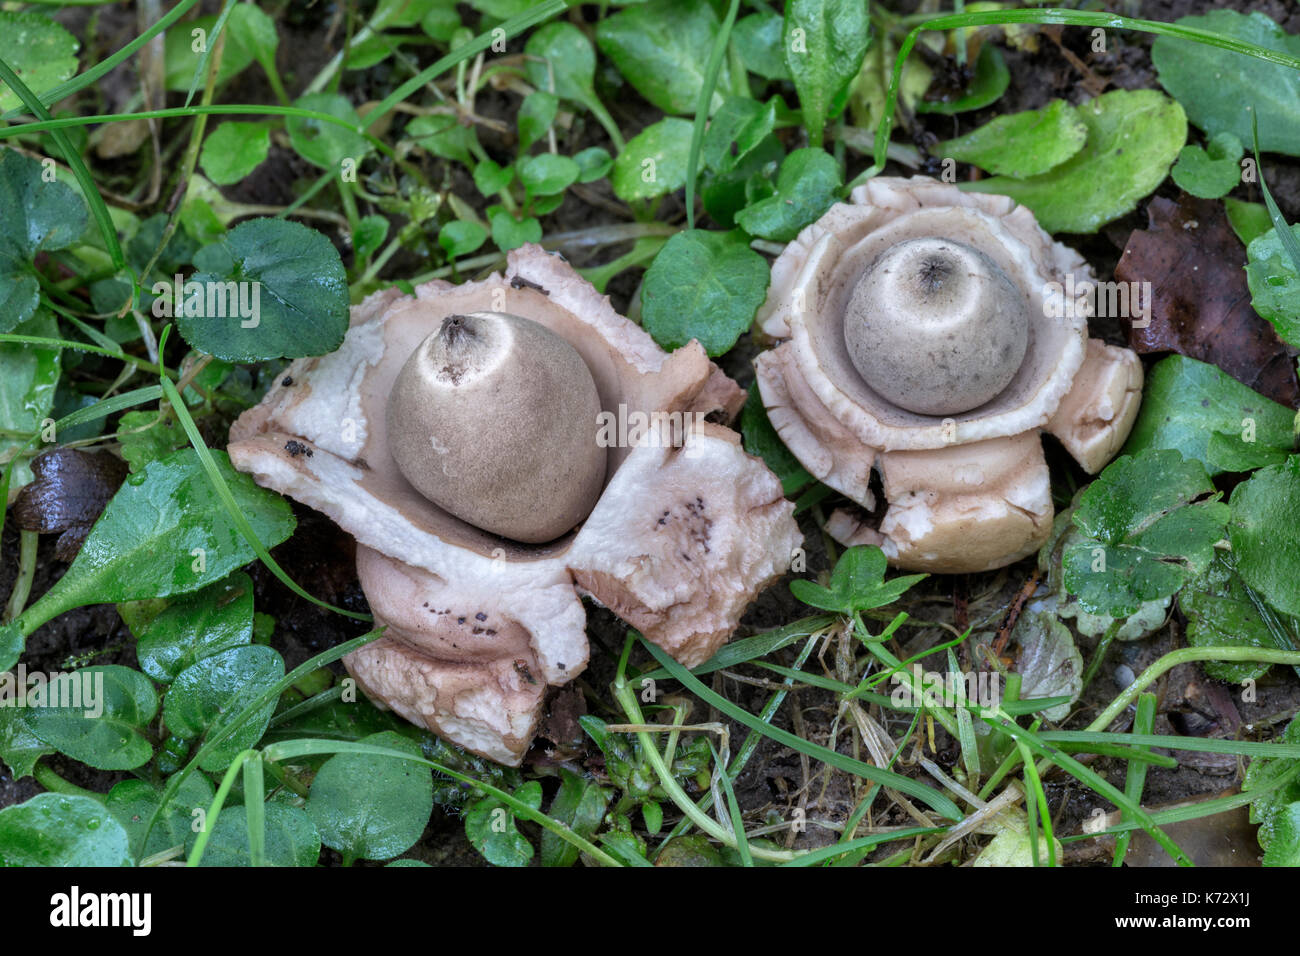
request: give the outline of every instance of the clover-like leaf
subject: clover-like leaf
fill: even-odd
[[[682,231],[671,237],[645,274],[642,293],[644,327],[664,349],[673,350],[697,338],[711,357],[728,351],[751,323],[765,296],[770,271],[762,257],[750,248],[740,232],[723,233],[695,229]]]
[[[179,673],[201,659],[251,642],[253,627],[253,589],[251,579],[243,572],[237,572],[226,579],[194,593],[175,600],[138,630],[136,653],[142,670],[153,679],[163,683],[173,681]]]
[[[1238,164],[1244,152],[1241,141],[1229,131],[1214,135],[1204,148],[1194,145],[1185,146],[1180,152],[1177,162],[1171,170],[1171,175],[1177,185],[1192,195],[1208,199],[1220,198],[1232,190],[1241,179],[1241,170]]]
[[[518,831],[513,813],[508,807],[493,796],[487,796],[470,806],[465,815],[465,832],[472,845],[493,865],[516,867],[527,865],[534,855],[534,849],[527,839]],[[511,795],[533,809],[540,809],[542,797],[541,784],[536,781],[528,781]]]
[[[1143,603],[1177,593],[1192,575],[1203,573],[1213,558],[1215,544],[1224,539],[1228,510],[1211,483],[1203,465],[1171,449],[1148,449],[1135,456],[1124,456],[1111,463],[1081,496],[1071,519],[1080,533],[1066,545],[1062,561],[1064,585],[1086,611],[1122,618],[1135,613]]]
[[[40,163],[11,149],[0,149],[0,332],[8,332],[34,315],[39,299],[39,285],[32,262],[38,252],[62,249],[72,245],[85,230],[89,216],[84,201],[73,189],[55,180],[46,181]]]
[[[205,141],[200,156],[200,161],[209,179],[220,186],[241,181],[256,169],[268,156],[270,144],[270,130],[267,125],[258,123],[227,121],[219,126]]]
[[[199,271],[185,284],[180,301],[170,303],[180,332],[192,347],[230,362],[250,362],[274,358],[322,355],[339,348],[349,323],[349,299],[346,272],[336,249],[324,235],[298,223],[268,218],[251,220],[237,226],[221,240],[202,249],[194,258]]]
[[[787,242],[795,238],[803,227],[820,217],[835,201],[842,183],[838,162],[821,148],[807,148],[792,151],[782,163],[776,185],[776,193],[753,204],[736,214],[736,223],[752,235],[778,242]]]
[[[294,150],[306,160],[324,169],[338,171],[346,159],[359,163],[372,149],[370,143],[355,130],[363,127],[360,118],[347,98],[334,93],[311,93],[299,98],[294,104],[296,108],[331,115],[352,125],[352,130],[333,123],[308,117],[291,116],[286,119],[286,125]]]
[[[361,753],[341,753],[329,758],[313,779],[306,810],[319,829],[322,843],[343,853],[346,859],[390,859],[410,848],[423,833],[432,812],[432,772],[427,766],[395,757]],[[398,733],[387,731],[366,737],[360,742],[421,757],[420,745]]]
[[[180,672],[173,681],[164,701],[164,723],[172,733],[184,739],[195,739],[211,734],[225,725],[284,676],[284,661],[274,649],[260,645],[234,647],[211,656],[203,657]],[[208,772],[225,770],[238,753],[257,742],[265,731],[277,702],[272,700],[208,753],[200,763],[200,768]]]

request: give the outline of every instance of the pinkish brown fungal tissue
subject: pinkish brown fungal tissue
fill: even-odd
[[[758,313],[759,332],[779,343],[756,360],[760,394],[779,436],[809,472],[854,503],[833,513],[827,530],[844,545],[878,545],[896,567],[935,572],[975,572],[1004,566],[1037,550],[1050,534],[1054,513],[1040,435],[1052,434],[1088,473],[1096,473],[1123,446],[1139,407],[1143,377],[1136,353],[1088,337],[1095,278],[1085,260],[1041,230],[1030,210],[1003,196],[961,192],[954,186],[919,177],[871,179],[801,233],[774,262],[767,300]],[[879,474],[886,500],[882,515],[870,485],[873,471]]]
[[[668,354],[558,257],[529,245],[510,253],[506,272],[460,285],[429,281],[409,296],[390,288],[355,306],[343,346],[327,356],[296,360],[260,402],[232,426],[229,453],[237,469],[328,516],[356,539],[359,578],[384,636],[344,659],[348,669],[372,700],[472,751],[506,764],[519,764],[536,731],[548,690],[573,680],[589,660],[583,595],[602,604],[688,667],[703,663],[729,638],[756,593],[785,572],[802,539],[778,480],[760,460],[746,454],[729,427],[745,396],[694,341]],[[634,440],[606,441],[609,421],[673,421],[672,441],[659,429],[635,429]]]

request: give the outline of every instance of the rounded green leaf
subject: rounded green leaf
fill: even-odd
[[[613,160],[608,151],[601,147],[589,147],[574,155],[573,159],[578,164],[579,170],[578,182],[587,183],[601,179],[608,175],[613,165]]]
[[[696,0],[651,0],[646,3],[634,5],[602,20],[597,28],[597,43],[631,85],[649,102],[669,114],[693,114],[698,106],[705,80],[705,70],[720,23],[712,7]],[[724,60],[717,79],[717,89],[728,89],[731,84],[728,68]],[[715,92],[710,105],[710,112],[722,104],[722,94]]]
[[[1186,140],[1186,117],[1180,104],[1154,90],[1114,91],[1074,108],[1088,130],[1085,147],[1068,160],[1040,175],[1021,180],[1001,175],[962,185],[966,190],[1007,195],[1032,209],[1042,227],[1050,232],[1088,233],[1127,213],[1162,182]]]
[[[768,80],[787,80],[791,78],[789,70],[785,63],[782,47],[783,19],[780,15],[766,10],[737,19],[733,27],[732,37],[744,66],[749,70]]]
[[[105,805],[108,810],[127,832],[134,856],[139,860],[177,846],[183,846],[191,838],[196,809],[207,811],[215,794],[214,784],[202,773],[192,773],[185,777],[165,812],[160,814],[145,843],[145,832],[162,797],[162,790],[143,780],[129,779],[117,783],[108,794]]]
[[[349,323],[349,298],[346,271],[334,246],[320,233],[298,223],[276,219],[254,219],[241,224],[217,242],[202,249],[194,258],[199,271],[186,282],[179,305],[168,300],[179,330],[187,342],[196,349],[231,362],[249,362],[281,357],[323,355],[340,347]]]
[[[618,197],[628,202],[656,197],[685,186],[693,127],[689,121],[676,118],[667,118],[648,127],[627,143],[615,161],[611,178],[613,189]]]
[[[826,121],[843,109],[850,83],[858,74],[868,46],[870,26],[867,5],[856,0],[786,0],[782,46],[786,64],[793,78],[811,143],[820,146]]]
[[[542,235],[541,223],[534,216],[517,219],[509,212],[499,207],[489,209],[489,218],[493,240],[501,251],[508,251],[528,243],[540,242]]]
[[[819,147],[796,150],[788,155],[780,167],[775,194],[753,204],[736,214],[736,223],[752,235],[778,242],[792,241],[804,227],[817,219],[836,201],[842,182],[838,164],[832,156]]]
[[[1300,347],[1300,273],[1274,227],[1251,241],[1248,247],[1247,278],[1255,311],[1274,326],[1280,338],[1289,345]],[[1300,224],[1288,226],[1296,236],[1300,238]]]
[[[75,867],[116,867],[133,865],[126,832],[103,805],[91,798],[77,795],[43,793],[21,804],[0,810],[0,866]]]
[[[1022,179],[1042,174],[1068,160],[1084,147],[1088,133],[1087,126],[1080,120],[1074,107],[1063,100],[1054,100],[1045,108],[1001,116],[963,136],[937,144],[932,154],[976,165],[990,173]]]
[[[163,683],[170,682],[183,670],[201,659],[232,648],[249,644],[252,640],[253,590],[251,579],[241,571],[226,579],[173,602],[138,632],[137,656],[142,670],[153,679]]]
[[[1241,169],[1238,164],[1244,152],[1242,144],[1233,134],[1225,132],[1215,135],[1204,148],[1194,145],[1185,146],[1180,152],[1177,162],[1171,171],[1172,179],[1185,191],[1200,198],[1213,199],[1222,197],[1232,190],[1241,179]]]
[[[525,156],[518,160],[516,167],[520,180],[528,194],[532,196],[549,196],[561,193],[569,186],[576,182],[581,171],[576,161],[569,157],[546,153],[535,156]]]
[[[186,739],[209,735],[237,715],[284,676],[284,661],[274,649],[259,645],[234,648],[202,659],[179,673],[164,700],[163,719],[169,731]],[[245,722],[201,761],[200,768],[208,772],[224,770],[239,752],[255,744],[265,731],[277,702],[272,699],[254,716]]]
[[[662,347],[671,351],[697,338],[710,356],[716,356],[728,351],[749,326],[766,295],[769,273],[766,261],[748,245],[742,233],[686,230],[670,238],[645,274],[642,291],[643,325]]]
[[[582,104],[595,100],[593,85],[596,61],[594,51],[586,36],[572,23],[560,21],[544,25],[531,34],[525,46],[529,59],[524,62],[530,84],[539,90],[552,92],[563,99]]]
[[[1248,585],[1260,594],[1275,608],[1293,616],[1300,616],[1300,456],[1292,456],[1285,463],[1260,469],[1247,481],[1237,486],[1231,497],[1230,538],[1238,572]]]
[[[177,23],[166,31],[164,44],[165,84],[168,91],[184,92],[190,89],[196,78],[196,70],[216,39],[213,32],[218,18],[214,16],[206,16]],[[217,77],[218,85],[224,83],[248,67],[253,59],[252,52],[245,48],[228,24],[225,31],[226,41]],[[201,86],[206,78],[201,75],[198,79]]]
[[[517,127],[519,135],[519,152],[523,154],[546,133],[556,118],[559,101],[558,97],[543,90],[538,90],[524,98],[517,115]]]
[[[443,226],[438,235],[438,242],[450,258],[454,259],[472,252],[481,247],[488,237],[487,230],[479,224],[471,221],[455,220]]]
[[[60,24],[40,13],[0,11],[0,57],[34,93],[40,94],[73,76],[78,70],[77,54],[79,41]],[[0,84],[0,113],[23,105],[17,93],[4,84]]]
[[[395,757],[356,753],[340,753],[327,760],[313,780],[306,808],[319,829],[323,843],[343,853],[347,858],[390,859],[410,848],[423,833],[432,812],[432,772],[427,766]],[[366,737],[360,742],[421,757],[420,745],[395,732],[385,732]]]
[[[346,159],[358,163],[372,150],[369,142],[359,133],[336,124],[312,118],[287,117],[286,125],[294,150],[306,160],[322,168],[337,172]],[[360,118],[346,97],[337,94],[321,92],[304,95],[293,104],[296,108],[330,115],[346,121],[358,130],[363,126]]]
[[[206,174],[211,181],[220,185],[235,183],[245,178],[265,160],[269,152],[270,136],[269,126],[258,123],[227,121],[219,126],[203,144],[200,160]]]
[[[1252,139],[1252,112],[1257,116],[1261,151],[1300,155],[1300,73],[1283,65],[1192,41],[1161,35],[1154,42],[1150,55],[1162,86],[1182,104],[1190,120],[1211,135],[1229,131],[1245,144]],[[1258,11],[1248,14],[1232,10],[1213,10],[1202,16],[1183,17],[1174,22],[1180,26],[1200,29],[1294,56],[1300,55],[1300,37],[1285,33],[1273,20]]]
[[[142,673],[119,665],[89,666],[69,673],[47,675],[44,704],[34,704],[29,678],[27,709],[24,716],[29,730],[34,736],[67,756],[101,770],[129,770],[147,763],[153,755],[153,748],[144,731],[157,712],[158,700],[152,684]]]
[[[311,867],[318,862],[321,846],[320,836],[310,816],[302,809],[274,801],[264,805],[264,831],[265,865],[279,867]],[[248,867],[251,861],[246,808],[240,805],[224,808],[214,826],[199,865],[214,867]],[[192,850],[198,835],[191,833],[186,844],[186,855]]]

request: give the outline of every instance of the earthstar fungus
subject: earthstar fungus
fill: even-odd
[[[1118,451],[1136,418],[1142,387],[1142,368],[1135,353],[1087,337],[1096,279],[1088,263],[1040,229],[1031,211],[1007,197],[964,192],[930,178],[871,179],[803,231],[774,262],[768,296],[756,319],[761,332],[780,343],[756,360],[759,389],[770,419],[785,443],[811,474],[870,512],[877,505],[870,484],[873,469],[879,472],[888,506],[876,527],[857,509],[839,509],[827,524],[832,535],[846,545],[875,544],[900,568],[942,572],[972,572],[1001,567],[1035,551],[1050,534],[1053,510],[1040,432],[1052,433],[1087,472],[1096,473]]]
[[[459,285],[436,281],[417,286],[412,297],[390,288],[354,306],[345,343],[333,354],[295,361],[262,400],[232,425],[229,454],[237,469],[327,515],[356,538],[358,576],[384,636],[343,660],[370,698],[460,745],[504,764],[519,764],[538,726],[547,688],[567,683],[587,666],[583,595],[591,596],[689,667],[706,661],[733,632],[745,608],[765,585],[784,573],[801,538],[778,480],[725,425],[743,405],[744,393],[711,362],[697,341],[667,354],[559,257],[530,244],[510,253],[506,272]],[[675,442],[658,430],[606,448],[597,438],[596,409],[604,419],[664,418],[687,423]]]

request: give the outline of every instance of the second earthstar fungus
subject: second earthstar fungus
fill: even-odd
[[[354,307],[344,344],[332,354],[295,361],[261,402],[233,424],[229,451],[233,464],[256,480],[328,515],[356,539],[358,575],[384,637],[345,658],[345,665],[372,699],[466,748],[506,764],[518,765],[536,732],[548,688],[564,684],[582,672],[589,658],[581,596],[591,596],[690,668],[707,660],[730,635],[757,592],[786,571],[801,538],[779,481],[760,460],[746,454],[727,423],[738,413],[745,396],[694,341],[668,354],[560,258],[530,244],[510,253],[506,272],[460,286],[434,280],[406,295],[389,288]],[[593,386],[599,421],[586,419]],[[591,492],[559,493],[589,479]]]
[[[973,572],[1004,566],[1037,550],[1050,533],[1053,511],[1040,432],[1053,434],[1086,471],[1096,473],[1119,450],[1137,414],[1143,378],[1137,355],[1087,336],[1096,285],[1091,267],[1075,252],[1050,238],[1029,209],[1004,196],[970,193],[931,179],[879,177],[860,186],[792,241],[774,263],[768,297],[757,318],[759,330],[779,344],[756,360],[760,393],[777,433],[809,472],[869,512],[877,505],[870,484],[873,469],[880,473],[888,505],[877,526],[858,508],[840,509],[827,522],[831,534],[845,545],[877,544],[896,566],[920,571]]]

